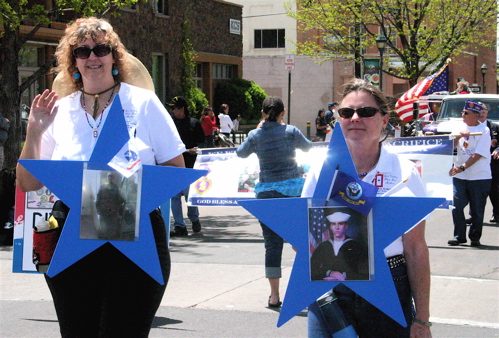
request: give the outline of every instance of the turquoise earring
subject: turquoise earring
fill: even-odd
[[[112,75],[115,76],[119,74],[119,70],[115,68],[112,70]]]
[[[76,80],[80,79],[81,77],[81,75],[78,71],[74,73],[73,76]]]

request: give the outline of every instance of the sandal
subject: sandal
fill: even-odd
[[[268,305],[269,308],[280,308],[282,304],[282,303],[279,299],[277,303],[271,303],[270,300],[271,296],[269,296]]]

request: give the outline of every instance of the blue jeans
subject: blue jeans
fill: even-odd
[[[264,223],[260,222],[264,239],[265,245],[265,268],[266,278],[281,278],[281,264],[283,247],[284,241],[282,237],[281,237],[268,227]],[[272,190],[273,191],[266,191],[258,193],[256,197],[258,199],[285,198],[290,197],[280,193],[276,191]]]
[[[464,212],[464,209],[469,203],[472,222],[468,235],[471,241],[477,241],[481,238],[484,214],[487,198],[489,194],[491,186],[491,179],[479,180],[463,180],[453,177],[453,197],[454,209],[452,210],[452,214],[454,226],[454,237],[459,241],[463,243],[467,242],[466,235],[466,224]]]
[[[411,290],[407,273],[407,268],[405,264],[390,270],[393,278],[394,282],[408,326],[404,327],[358,295],[343,284],[341,284],[334,288],[335,295],[338,297],[338,301],[348,322],[354,327],[356,332],[359,337],[410,337],[410,327],[414,313]],[[321,337],[332,337],[321,311],[316,302],[308,307],[308,337],[318,338]]]
[[[181,197],[183,192],[186,201],[188,200],[188,196],[189,186],[181,192],[174,196],[171,200],[171,208],[174,219],[174,226],[187,227],[183,218],[182,207]],[[199,212],[198,207],[189,206],[187,214],[190,221],[194,222],[199,220]]]

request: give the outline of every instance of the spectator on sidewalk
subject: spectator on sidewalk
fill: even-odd
[[[325,141],[326,134],[326,130],[328,126],[326,122],[325,115],[325,110],[321,108],[318,112],[315,122],[316,128],[316,135],[321,141]]]
[[[220,124],[220,132],[228,139],[230,139],[230,134],[233,129],[234,126],[232,121],[229,115],[229,106],[226,104],[222,104],[220,108],[220,112],[218,116]]]
[[[196,161],[198,146],[205,142],[205,133],[198,119],[190,117],[187,101],[181,96],[177,96],[172,99],[172,102],[168,104],[171,108],[172,117],[179,133],[181,140],[185,144],[186,150],[183,155],[186,168],[193,168]],[[188,232],[183,218],[181,198],[182,194],[187,202],[188,198],[189,186],[171,199],[171,208],[174,219],[174,230],[170,232],[170,236],[177,237],[187,236]],[[193,233],[197,233],[201,231],[201,225],[199,219],[199,212],[198,207],[189,206],[187,215],[192,224]]]
[[[203,114],[201,122],[205,137],[205,146],[208,148],[213,148],[215,147],[214,142],[214,135],[215,133],[218,129],[216,125],[216,118],[215,118],[213,110],[211,106],[206,106],[203,110]]]
[[[4,159],[4,145],[8,137],[8,131],[10,126],[10,122],[8,119],[3,117],[1,113],[0,114],[0,170],[3,169]]]
[[[339,116],[337,110],[337,108],[339,104],[338,102],[330,102],[328,105],[328,109],[325,114],[325,119],[328,124],[334,127],[334,123],[338,121],[339,121]]]
[[[239,125],[242,118],[240,114],[238,114],[236,118],[233,121],[232,137],[234,145],[236,142],[236,132],[240,131],[239,130]]]
[[[454,238],[448,241],[448,245],[454,246],[466,243],[466,223],[464,209],[469,203],[472,220],[468,234],[472,246],[480,246],[485,206],[491,187],[490,147],[491,143],[489,127],[484,123],[480,123],[479,114],[485,108],[478,102],[467,100],[463,109],[462,116],[465,124],[451,133],[457,135],[454,140],[454,146],[457,150],[457,161],[448,173],[453,177],[454,194],[453,199],[454,208],[452,212],[454,227]]]

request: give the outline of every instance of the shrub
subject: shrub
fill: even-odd
[[[262,103],[266,96],[265,91],[260,86],[253,82],[248,80],[238,78],[227,81],[219,82],[216,87],[214,93],[214,111],[218,114],[220,105],[224,103],[228,104],[230,108],[229,113],[232,119],[236,118],[239,113],[245,123],[256,123],[261,117],[261,109]]]

